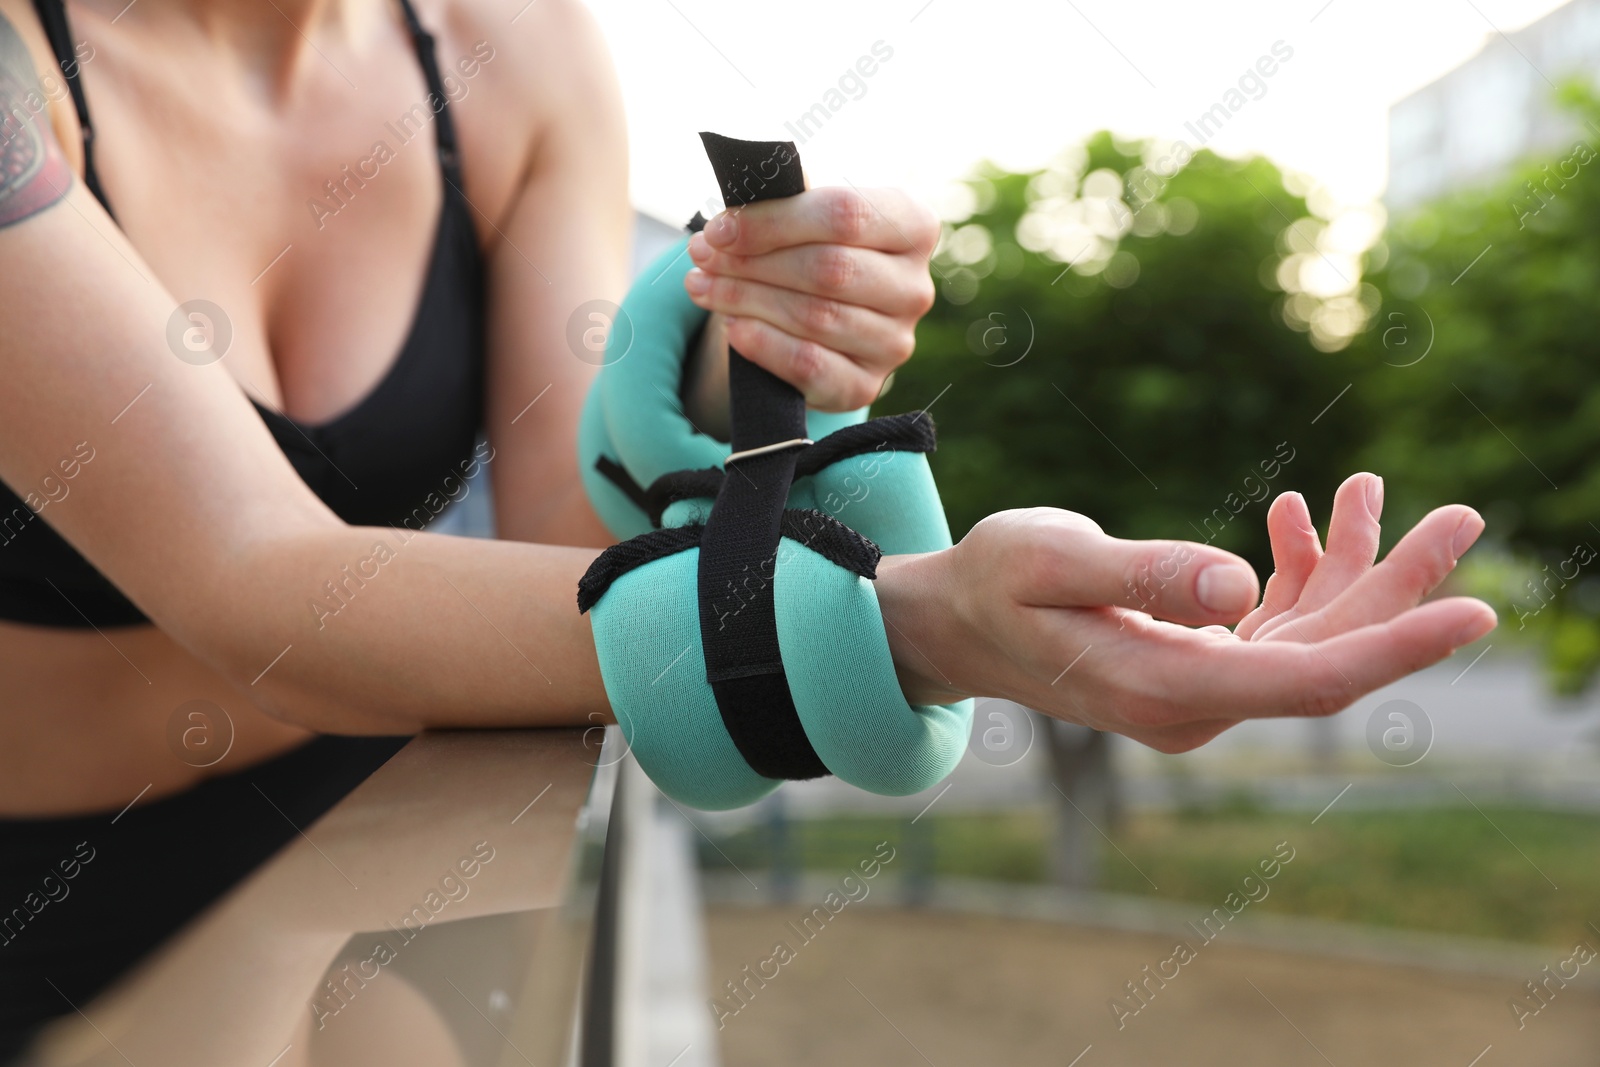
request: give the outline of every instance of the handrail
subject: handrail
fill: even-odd
[[[230,893],[203,913],[112,989],[48,1029],[25,1062],[45,1067],[135,1063],[180,1067],[304,1067],[427,1064],[433,1067],[576,1062],[584,959],[596,905],[597,853],[610,811],[614,772],[596,774],[596,753],[580,730],[430,732],[422,734]],[[582,1063],[605,1067],[608,1062],[585,1054]]]

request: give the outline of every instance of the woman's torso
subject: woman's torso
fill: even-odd
[[[407,351],[449,195],[433,126],[414,105],[428,103],[429,88],[394,0],[360,0],[337,27],[309,28],[314,47],[300,48],[288,69],[271,69],[232,37],[299,32],[270,4],[260,25],[208,32],[181,6],[119,16],[120,3],[73,3],[67,8],[92,122],[95,167],[118,222],[151,275],[178,302],[202,298],[223,309],[232,335],[223,363],[257,404],[293,461],[292,438],[308,437],[299,468],[331,479],[324,498],[356,495],[333,482],[348,481],[319,430],[385,413],[400,360],[416,357]],[[8,711],[0,721],[0,815],[41,815],[120,808],[142,792],[151,799],[270,758],[305,741],[307,732],[261,715],[236,689],[151,626],[59,629],[0,621],[0,684]],[[460,228],[488,248],[514,198],[540,114],[515,67],[532,62],[530,24],[517,31],[472,3],[419,3],[420,20],[433,32],[459,150]],[[211,709],[205,728],[233,735],[227,757],[209,766],[175,741],[173,723],[186,709]],[[64,91],[51,95],[55,129],[76,172],[83,174],[82,144],[72,101]],[[3,9],[31,47],[44,41],[31,9],[7,2]],[[351,522],[397,521],[350,504]],[[40,78],[57,74],[52,55],[34,50]],[[402,455],[372,476],[409,470]],[[209,0],[231,19],[233,0]],[[421,418],[417,435],[438,429]]]

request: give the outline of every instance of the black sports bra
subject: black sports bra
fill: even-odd
[[[415,530],[436,512],[425,504],[448,493],[449,478],[461,476],[483,423],[484,365],[484,269],[461,181],[454,125],[435,57],[434,38],[422,28],[409,0],[399,0],[431,94],[439,165],[444,185],[440,215],[424,285],[409,332],[394,363],[376,386],[354,406],[325,423],[302,423],[255,403],[256,409],[303,480],[339,517],[354,525],[405,525]],[[50,504],[39,490],[28,490],[29,503],[0,482],[0,619],[51,626],[81,628],[139,625],[148,618],[37,514]],[[93,163],[93,132],[62,0],[33,0],[74,100],[83,136],[85,185],[111,214]],[[62,470],[78,474],[86,453],[91,464],[95,442],[89,442]],[[51,480],[70,494],[71,482]]]

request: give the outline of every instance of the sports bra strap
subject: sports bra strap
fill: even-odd
[[[111,216],[115,217],[101,187],[94,163],[94,132],[80,76],[81,70],[75,53],[63,0],[33,0],[35,10],[45,31],[61,73],[67,84],[74,103],[82,135],[85,185]]]
[[[441,165],[448,179],[460,190],[460,173],[455,130],[449,106],[449,98],[445,91],[437,62],[435,37],[423,27],[410,0],[399,0],[421,66],[431,93],[438,102],[435,119],[437,148]]]

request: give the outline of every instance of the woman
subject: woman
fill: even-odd
[[[0,311],[0,477],[9,488],[0,526],[0,1047],[13,1051],[38,1021],[73,1009],[316,816],[422,727],[587,725],[611,719],[575,584],[607,536],[579,489],[574,444],[576,417],[592,370],[564,341],[575,308],[622,296],[629,217],[622,108],[600,36],[577,0],[538,0],[520,8],[474,0],[120,0],[0,0],[0,277],[7,279]],[[1209,546],[1113,540],[1085,518],[1049,509],[993,516],[949,552],[884,560],[877,583],[903,688],[918,703],[997,694],[1173,752],[1194,747],[1245,716],[1328,713],[1486,633],[1494,617],[1480,602],[1452,598],[1417,607],[1483,527],[1463,506],[1434,511],[1374,569],[1382,483],[1358,474],[1337,495],[1325,556],[1300,496],[1282,496],[1268,513],[1278,570],[1255,612],[1256,578],[1242,560]],[[866,404],[911,350],[914,323],[933,301],[926,260],[939,232],[930,214],[896,192],[823,189],[716,218],[693,243],[689,293],[712,312],[690,416],[716,426],[728,342],[832,411]],[[494,483],[498,541],[415,533],[461,476],[483,466]]]

